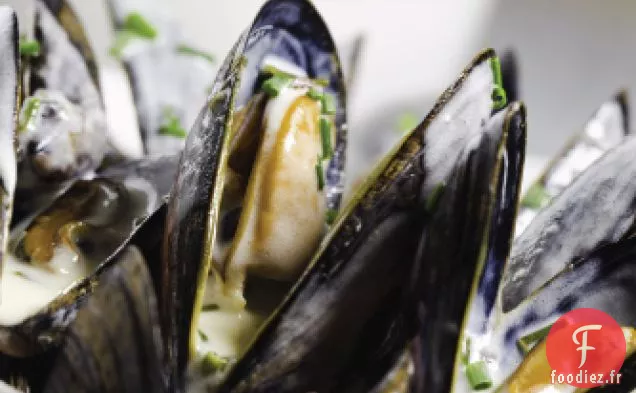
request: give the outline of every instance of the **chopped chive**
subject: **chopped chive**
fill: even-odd
[[[317,179],[317,182],[318,190],[321,191],[323,190],[325,184],[324,173],[320,157],[319,155],[318,160],[318,161],[315,167]]]
[[[215,353],[210,351],[204,356],[201,362],[201,370],[206,374],[211,374],[217,371],[225,368],[228,363],[228,360],[222,357]]]
[[[138,37],[134,34],[128,31],[118,31],[115,36],[115,40],[113,44],[109,50],[109,54],[113,57],[120,60],[122,56],[125,49],[129,44],[130,42]]]
[[[26,131],[40,107],[41,102],[39,98],[31,97],[26,100],[24,114],[24,118],[20,120],[19,127],[20,132]]]
[[[328,209],[326,213],[326,223],[330,225],[334,223],[337,217],[338,213],[339,212],[335,209]]]
[[[463,364],[466,365],[469,363],[470,359],[470,351],[471,341],[470,337],[467,337],[465,341],[465,349],[463,353],[462,352],[462,357],[461,359]]]
[[[164,123],[160,126],[159,133],[163,135],[168,135],[180,138],[185,138],[187,135],[187,131],[181,126],[180,121],[178,117],[172,113],[170,109],[167,109],[164,114]]]
[[[128,14],[123,24],[123,29],[136,34],[141,37],[152,39],[156,38],[157,34],[157,31],[152,24],[139,13],[137,12],[133,12]]]
[[[35,40],[20,39],[19,46],[19,51],[22,56],[32,57],[36,57],[40,55],[41,48],[39,42]]]
[[[212,54],[183,44],[182,44],[177,47],[177,52],[183,54],[202,58],[213,64],[215,63],[216,59]]]
[[[308,90],[307,95],[308,97],[316,101],[321,101],[323,96],[323,93],[317,89],[313,87],[312,87]]]
[[[208,340],[208,336],[203,331],[199,329],[198,332],[199,335],[202,341],[207,342]]]
[[[328,79],[324,78],[318,78],[314,80],[315,83],[319,85],[324,87],[329,86],[330,83]]]
[[[540,341],[545,338],[553,325],[549,325],[528,334],[520,338],[517,342],[517,346],[524,355],[528,353],[536,343]]]
[[[286,77],[292,79],[296,78],[296,75],[293,74],[282,70],[273,65],[269,64],[262,66],[261,72],[272,76],[277,76],[277,75]]]
[[[438,183],[435,187],[431,192],[426,200],[425,207],[427,213],[431,214],[436,207],[442,195],[445,188],[445,183]]]
[[[466,367],[466,373],[468,381],[473,390],[482,390],[490,388],[492,385],[492,381],[489,374],[486,362],[482,360],[468,364]]]
[[[538,184],[533,184],[528,190],[522,202],[523,206],[534,209],[539,209],[550,203],[551,197],[542,185]]]
[[[327,118],[321,117],[319,121],[320,134],[321,138],[322,150],[322,159],[330,159],[333,153],[331,139],[331,123]]]
[[[507,103],[507,96],[505,90],[500,86],[495,86],[492,93],[493,107],[496,111],[505,107]]]
[[[322,108],[322,113],[331,115],[336,113],[336,108],[334,96],[328,93],[324,93],[321,100]]]
[[[493,81],[495,85],[502,86],[502,76],[500,62],[499,58],[495,56],[495,57],[491,58],[490,60],[490,64],[493,75]]]
[[[27,275],[25,273],[18,271],[14,271],[14,274],[19,277],[26,279],[28,279]]]
[[[262,90],[271,97],[277,97],[281,90],[287,86],[292,82],[292,78],[290,76],[282,74],[275,74],[264,82],[262,86]]]
[[[492,92],[493,108],[496,110],[502,109],[506,105],[507,101],[507,96],[505,90],[503,86],[501,70],[500,62],[498,57],[494,57],[490,59],[490,64],[493,76],[493,84],[495,85]]]
[[[403,113],[398,119],[397,123],[398,131],[403,132],[408,132],[414,129],[419,123],[419,118],[412,113]]]
[[[220,307],[216,304],[207,304],[202,307],[201,311],[205,312],[218,310],[219,308]]]

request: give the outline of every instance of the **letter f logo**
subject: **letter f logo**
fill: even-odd
[[[576,329],[572,335],[572,339],[575,344],[580,345],[577,349],[577,351],[581,351],[581,362],[578,368],[581,368],[585,364],[586,360],[586,355],[588,350],[595,350],[595,348],[587,345],[588,331],[591,330],[601,330],[602,326],[600,325],[586,325]],[[582,331],[582,338],[581,342],[577,339],[577,335]]]

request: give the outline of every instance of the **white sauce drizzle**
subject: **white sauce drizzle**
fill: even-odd
[[[2,303],[0,305],[0,326],[12,326],[22,322],[42,309],[51,301],[63,292],[76,281],[85,277],[90,273],[88,264],[82,263],[74,252],[65,246],[58,246],[51,261],[46,264],[46,268],[32,265],[19,260],[12,255],[8,255],[4,268],[1,281],[2,289],[4,294]]]

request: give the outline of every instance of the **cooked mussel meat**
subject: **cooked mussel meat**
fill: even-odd
[[[16,227],[11,236],[11,254],[5,262],[5,273],[2,279],[3,293],[7,296],[0,306],[0,327],[5,337],[0,347],[0,351],[15,356],[29,356],[55,344],[65,325],[72,319],[72,314],[55,322],[56,316],[77,307],[78,299],[89,293],[95,276],[112,264],[112,255],[124,245],[129,244],[140,228],[158,212],[171,188],[176,168],[176,158],[164,158],[147,161],[125,162],[111,166],[90,180],[78,180],[47,209],[23,226]],[[162,236],[151,231],[156,236]]]

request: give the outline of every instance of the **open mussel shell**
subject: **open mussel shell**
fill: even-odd
[[[19,97],[18,70],[18,29],[16,13],[9,7],[0,6],[0,50],[1,55],[0,60],[0,110],[0,266],[4,265],[5,255],[8,242],[9,231],[12,215],[17,172],[15,149],[15,133],[17,129],[17,108]]]
[[[575,259],[584,257],[593,250],[604,244],[617,241],[629,234],[635,218],[634,204],[636,200],[636,184],[632,181],[636,173],[636,164],[632,158],[636,149],[636,138],[627,138],[619,145],[606,153],[590,167],[582,173],[544,209],[540,211],[524,232],[515,240],[512,248],[509,266],[504,274],[502,286],[502,306],[504,312],[511,310],[534,291],[544,284]]]
[[[35,37],[39,45],[39,52],[24,56],[24,67],[29,68],[30,82],[20,115],[20,131],[18,135],[18,178],[14,219],[14,224],[40,211],[72,184],[73,180],[93,171],[100,166],[104,156],[109,149],[106,121],[94,56],[81,25],[67,2],[58,0],[36,0]]]
[[[341,215],[303,275],[219,388],[219,392],[266,392],[329,391],[366,392],[378,385],[402,356],[407,345],[417,332],[416,309],[421,297],[420,283],[429,262],[417,252],[422,238],[427,236],[432,217],[449,208],[440,200],[464,201],[468,190],[476,181],[488,195],[495,192],[490,183],[496,181],[503,151],[500,122],[499,137],[489,135],[482,126],[501,118],[493,108],[493,91],[498,89],[496,59],[492,49],[479,54],[450,88],[444,93],[423,123],[408,133],[365,183]],[[470,212],[471,216],[484,215],[483,207]],[[455,237],[444,237],[444,242],[456,242]]]
[[[414,288],[420,292],[420,323],[422,327],[418,336],[419,356],[415,359],[416,367],[415,391],[448,392],[459,374],[456,360],[464,338],[464,327],[473,325],[482,330],[493,305],[500,272],[507,257],[510,242],[509,231],[513,226],[525,146],[525,110],[520,104],[513,104],[493,117],[485,125],[481,138],[475,138],[462,155],[463,165],[458,166],[454,173],[443,194],[422,238],[417,257],[421,260],[421,272]]]
[[[573,182],[578,176],[609,150],[620,144],[630,132],[628,105],[628,99],[626,91],[620,91],[613,97],[605,102],[583,126],[583,130],[574,135],[570,139],[557,155],[548,164],[539,178],[532,183],[521,202],[515,233],[516,237],[521,235],[541,209],[549,205],[551,201]]]
[[[572,260],[571,264],[560,272],[556,276],[513,309],[498,316],[497,321],[481,348],[485,353],[495,348],[499,348],[491,358],[497,370],[497,379],[494,388],[502,384],[506,385],[511,392],[522,391],[521,385],[528,389],[530,380],[550,384],[548,375],[530,375],[525,378],[518,377],[519,367],[532,352],[526,353],[528,347],[536,344],[525,339],[531,334],[549,326],[563,314],[575,309],[590,308],[602,311],[608,314],[624,327],[633,329],[636,325],[636,312],[633,305],[636,300],[636,238],[630,238],[598,248],[584,258]],[[622,370],[628,377],[615,387],[621,391],[631,391],[634,387],[634,354],[629,352]]]
[[[154,288],[142,253],[134,247],[128,247],[119,253],[113,267],[99,279],[99,286],[77,313],[77,317],[70,327],[45,379],[39,382],[43,393],[72,392],[78,393],[99,391],[106,393],[167,392],[167,379],[164,373],[161,341],[157,304]]]
[[[12,262],[6,265],[6,273],[3,279],[4,288],[7,299],[0,309],[0,315],[4,322],[0,329],[0,352],[15,357],[27,357],[41,352],[58,344],[67,326],[74,319],[77,309],[94,288],[98,277],[115,263],[113,255],[127,244],[137,245],[155,256],[163,233],[164,205],[175,175],[177,157],[142,161],[124,162],[110,167],[92,179],[77,181],[45,211],[24,227],[20,226],[13,231],[11,243],[15,256]],[[22,291],[30,288],[36,292],[46,289],[52,299],[60,288],[65,290],[47,304],[47,296],[29,305],[30,311],[24,304],[16,315],[13,308],[21,297],[11,294],[9,290]],[[80,270],[69,274],[69,278],[55,277],[63,271],[48,273],[49,266],[55,270],[58,259],[66,264],[75,263]],[[159,265],[150,268],[154,277],[159,277]]]
[[[164,263],[161,302],[164,333],[167,339],[171,367],[180,375],[187,365],[197,332],[192,321],[201,304],[205,284],[211,271],[212,250],[216,237],[216,225],[222,219],[219,214],[224,183],[228,169],[228,153],[230,149],[232,121],[237,108],[251,107],[248,103],[251,99],[260,97],[261,69],[266,59],[273,56],[304,72],[308,78],[326,80],[324,90],[334,98],[335,112],[333,154],[325,171],[324,184],[324,206],[334,211],[338,209],[343,185],[342,175],[344,167],[346,134],[345,87],[334,44],[322,19],[310,3],[303,0],[273,0],[265,4],[250,27],[241,37],[221,68],[208,103],[204,107],[187,139],[174,189],[170,199],[166,229],[168,235],[164,244]],[[325,224],[321,215],[320,232]],[[315,187],[314,175],[310,186]]]
[[[164,128],[171,122],[177,121],[184,134],[193,125],[199,113],[201,103],[206,101],[217,69],[214,59],[210,55],[188,45],[175,18],[168,18],[165,10],[159,11],[155,0],[108,0],[117,36],[114,50],[121,52],[116,54],[124,64],[132,88],[142,140],[147,154],[153,156],[179,153],[183,147],[184,143],[183,137],[166,134]],[[143,18],[148,24],[145,36],[138,35],[121,48],[115,46],[128,34],[132,34],[128,25],[135,18]]]

